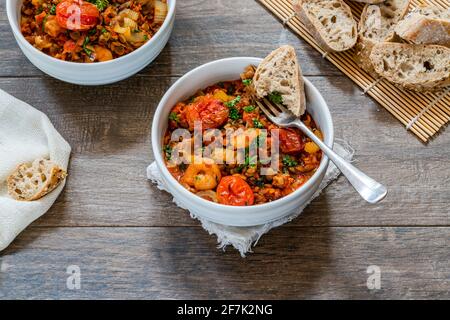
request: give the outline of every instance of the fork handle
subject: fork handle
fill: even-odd
[[[387,191],[386,187],[371,178],[338,155],[315,135],[304,123],[299,120],[292,123],[306,134],[311,140],[317,144],[320,148],[336,166],[344,175],[363,199],[372,204],[377,203],[386,197]]]

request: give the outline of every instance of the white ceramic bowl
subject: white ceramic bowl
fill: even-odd
[[[187,99],[200,89],[221,81],[236,80],[243,71],[245,67],[251,64],[258,65],[263,59],[247,57],[238,57],[215,61],[201,66],[191,71],[178,80],[166,93],[158,106],[153,120],[152,131],[152,147],[156,163],[169,190],[184,207],[190,210],[193,214],[214,222],[231,226],[254,226],[270,222],[281,218],[291,213],[303,204],[307,203],[318,188],[323,178],[329,163],[328,157],[324,156],[316,173],[299,189],[287,196],[269,203],[245,207],[236,207],[219,204],[205,200],[188,191],[173,177],[165,166],[162,154],[162,142],[167,126],[167,121],[171,108],[178,102]],[[324,135],[325,143],[329,146],[333,146],[334,132],[332,119],[327,105],[320,93],[308,80],[304,79],[307,98],[307,110],[314,119]]]
[[[27,58],[38,68],[42,71],[55,78],[71,83],[83,85],[100,85],[107,84],[119,81],[131,76],[141,70],[155,59],[163,49],[168,41],[173,29],[175,14],[176,0],[168,0],[169,11],[165,21],[158,32],[144,45],[131,53],[110,61],[93,63],[78,63],[63,61],[52,57],[40,51],[34,47],[25,39],[20,30],[20,16],[22,0],[6,0],[7,16],[15,38],[19,46]]]

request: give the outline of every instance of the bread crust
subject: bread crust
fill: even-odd
[[[45,159],[36,159],[31,165],[28,163],[20,164],[15,170],[7,179],[8,192],[15,200],[22,201],[34,201],[43,197],[52,191],[66,178],[67,174],[63,169],[49,160]],[[23,185],[29,184],[32,188],[34,182],[34,192],[25,189]],[[45,174],[45,179],[43,182],[41,176]]]
[[[320,47],[324,50],[328,52],[338,52],[345,51],[352,48],[356,44],[357,38],[357,26],[355,21],[354,21],[350,7],[342,0],[332,0],[339,3],[340,3],[340,8],[344,14],[348,16],[351,20],[354,35],[352,35],[350,44],[346,45],[341,48],[337,48],[336,46],[332,46],[322,35],[320,31],[324,26],[318,22],[317,22],[315,18],[310,16],[304,8],[304,4],[312,0],[293,0],[293,5],[296,12],[300,19],[305,25],[318,43]],[[317,1],[320,2],[329,2],[330,0]]]
[[[306,101],[304,87],[304,82],[300,65],[298,63],[297,56],[295,50],[292,46],[286,45],[271,52],[260,64],[255,72],[253,79],[253,84],[256,94],[260,99],[275,91],[280,91],[277,86],[278,84],[263,74],[263,70],[267,70],[273,59],[279,56],[284,56],[290,63],[294,65],[292,69],[293,74],[292,80],[294,81],[293,85],[295,88],[295,92],[299,92],[297,98],[299,105],[297,108],[288,104],[285,105],[297,116],[301,116],[306,111]],[[276,70],[272,70],[273,74],[276,74]],[[289,93],[294,95],[294,92]]]
[[[366,37],[365,33],[366,23],[370,18],[377,19],[376,17],[371,17],[371,15],[376,14],[381,16],[383,13],[383,9],[386,3],[383,3],[379,5],[374,5],[368,4],[364,6],[358,26],[358,40],[355,49],[355,59],[359,66],[364,70],[374,77],[378,77],[378,75],[375,71],[370,59],[370,55],[373,47],[380,42],[391,42],[396,40],[395,29],[395,25],[407,14],[411,1],[412,0],[405,0],[404,5],[396,11],[397,17],[392,21],[393,27],[388,31],[387,35],[379,39]],[[385,29],[385,26],[380,26],[378,26]],[[391,7],[390,5],[386,7]]]
[[[450,49],[446,47],[437,45],[424,45],[393,43],[381,43],[374,46],[371,53],[370,58],[376,72],[389,81],[403,88],[420,92],[425,91],[436,91],[446,87],[450,86]]]
[[[450,8],[446,12],[431,6],[429,7],[420,7],[410,13],[401,21],[400,21],[395,30],[398,35],[403,39],[416,44],[436,44],[450,47]]]

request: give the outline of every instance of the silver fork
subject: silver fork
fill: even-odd
[[[360,194],[363,199],[372,204],[378,203],[380,201],[387,195],[387,191],[386,187],[369,177],[351,164],[338,155],[315,135],[302,121],[280,104],[275,104],[266,99],[262,99],[263,103],[257,99],[254,99],[259,107],[271,121],[281,127],[297,127],[319,146],[320,148],[336,166],[346,177],[352,185],[356,191]]]

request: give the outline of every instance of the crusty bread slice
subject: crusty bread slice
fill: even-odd
[[[342,0],[293,0],[294,9],[301,20],[312,34],[321,47],[328,52],[338,52],[347,50],[351,48],[355,45],[357,38],[357,26],[352,14],[350,7]]]
[[[450,47],[450,7],[445,10],[442,10],[434,6],[423,6],[415,9],[411,12],[402,20],[398,24],[395,29],[396,33],[403,39],[416,44],[436,44]]]
[[[17,200],[26,201],[32,201],[37,200],[54,190],[67,175],[65,171],[51,161],[46,159],[37,159],[31,163],[20,164],[17,168],[7,179],[8,191],[11,196]]]
[[[419,91],[437,90],[450,85],[450,49],[443,46],[435,45],[424,45],[393,43],[381,43],[374,46],[371,53],[370,58],[376,72],[386,79],[404,88]]]
[[[295,50],[292,46],[286,45],[275,50],[271,53],[261,62],[256,71],[252,82],[257,96],[262,98],[275,92],[281,95],[284,104],[291,112],[297,116],[301,116],[306,111],[306,103],[304,87],[304,83],[300,66],[298,62]]]
[[[404,17],[408,10],[410,4],[410,0],[388,0],[378,5],[366,5],[363,9],[358,27],[358,42],[356,46],[356,53],[355,57],[358,64],[366,71],[375,76],[375,72],[369,58],[372,49],[374,45],[383,42],[389,42],[395,40],[395,27],[400,20]]]

